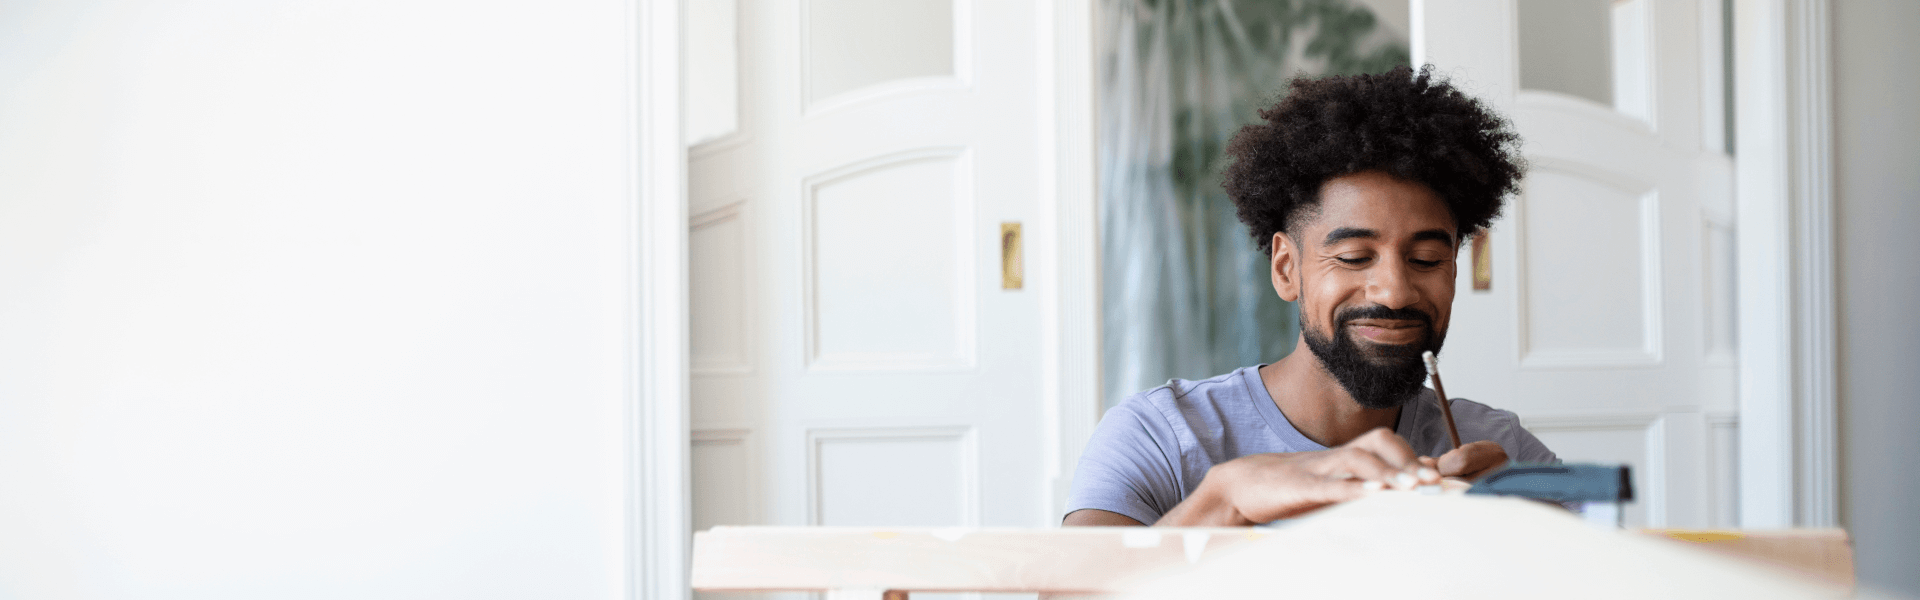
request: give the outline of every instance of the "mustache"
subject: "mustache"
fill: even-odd
[[[1430,330],[1433,326],[1433,317],[1424,312],[1410,308],[1394,309],[1379,305],[1365,306],[1342,310],[1335,315],[1336,327],[1342,327],[1354,320],[1363,319],[1409,320],[1422,322]]]

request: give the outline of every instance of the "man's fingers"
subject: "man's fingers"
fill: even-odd
[[[1358,498],[1363,495],[1365,487],[1363,481],[1348,479],[1344,480],[1327,478],[1321,480],[1312,486],[1308,496],[1313,500],[1325,504],[1341,502]]]
[[[1461,478],[1469,482],[1474,482],[1500,469],[1506,465],[1506,460],[1498,463],[1492,464],[1478,471],[1466,475]]]
[[[1397,469],[1418,465],[1418,455],[1405,440],[1389,429],[1382,427],[1371,430],[1345,445],[1367,450],[1378,456],[1388,464]]]
[[[1300,501],[1291,504],[1288,510],[1272,516],[1268,521],[1275,519],[1290,518],[1333,504],[1356,499],[1365,494],[1363,481],[1348,479],[1321,478],[1314,482],[1303,485],[1299,488]]]
[[[1437,467],[1441,476],[1475,478],[1505,464],[1508,459],[1504,449],[1494,442],[1482,440],[1470,443],[1448,452],[1439,457]]]
[[[1337,449],[1329,451],[1283,455],[1270,454],[1245,456],[1216,466],[1206,481],[1212,481],[1212,473],[1218,472],[1236,482],[1231,487],[1231,503],[1242,517],[1257,524],[1291,517],[1329,505],[1354,499],[1362,496],[1365,474],[1382,467],[1369,464],[1364,457]],[[1221,469],[1229,465],[1235,468]]]
[[[1376,428],[1350,442],[1345,447],[1363,450],[1381,460],[1392,472],[1384,473],[1380,480],[1398,489],[1409,489],[1419,485],[1436,483],[1441,476],[1431,463],[1419,456],[1404,439],[1386,428]]]
[[[1438,467],[1443,476],[1456,477],[1466,474],[1469,468],[1478,469],[1475,459],[1476,453],[1481,451],[1478,442],[1467,444],[1438,456]]]
[[[1435,469],[1423,466],[1417,459],[1402,466],[1395,466],[1371,450],[1356,446],[1346,446],[1326,452],[1313,466],[1313,472],[1330,479],[1356,478],[1368,482],[1374,482],[1397,489],[1408,489],[1439,481],[1439,474]]]
[[[1391,477],[1400,471],[1372,452],[1359,447],[1347,446],[1328,451],[1314,466],[1315,472],[1331,480],[1339,480],[1349,477],[1370,481],[1391,482]]]

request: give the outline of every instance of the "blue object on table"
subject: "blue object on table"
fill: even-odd
[[[1517,496],[1575,506],[1590,524],[1619,528],[1622,518],[1621,505],[1634,499],[1629,467],[1625,465],[1577,464],[1537,464],[1517,463],[1482,478],[1466,492],[1472,495]]]

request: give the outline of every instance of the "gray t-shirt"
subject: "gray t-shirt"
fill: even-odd
[[[1299,433],[1280,411],[1262,382],[1256,365],[1202,381],[1172,380],[1166,385],[1135,394],[1107,412],[1098,425],[1077,467],[1066,512],[1089,508],[1111,511],[1150,525],[1190,494],[1213,465],[1250,454],[1316,451],[1328,449]],[[1521,426],[1513,413],[1455,397],[1449,403],[1463,443],[1481,440],[1495,440],[1515,462],[1557,462],[1555,455]],[[1438,457],[1451,447],[1438,404],[1430,390],[1423,390],[1421,396],[1405,404],[1395,429],[1419,454]]]

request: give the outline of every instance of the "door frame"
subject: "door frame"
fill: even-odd
[[[627,305],[636,309],[627,346],[635,354],[630,365],[625,451],[630,464],[625,511],[631,521],[626,534],[625,597],[683,600],[691,596],[687,579],[690,562],[690,445],[687,210],[686,157],[681,128],[681,9],[679,1],[628,0],[631,29],[627,51],[638,79],[632,90],[635,140],[628,145],[637,169],[633,181],[636,202],[626,254],[634,265],[626,271],[636,278],[625,287],[634,297]]]
[[[631,467],[628,588],[632,597],[682,600],[691,596],[687,578],[691,560],[688,281],[688,235],[687,154],[681,129],[683,0],[664,2],[639,1],[635,9],[636,105],[636,215],[632,237],[635,307],[633,387],[626,445]],[[1041,105],[1053,107],[1039,116],[1041,174],[1036,192],[1042,222],[1028,235],[1041,306],[1043,453],[1050,485],[1035,508],[1043,522],[1058,521],[1080,452],[1100,416],[1100,317],[1095,158],[1095,0],[1054,0],[1034,4],[1041,33],[1038,77]]]
[[[1820,526],[1838,523],[1838,473],[1833,221],[1829,4],[1823,0],[1734,0],[1736,19],[1737,171],[1740,368],[1740,505],[1742,527]],[[629,589],[635,597],[686,598],[690,554],[687,285],[685,151],[680,139],[680,3],[639,1],[634,6],[636,141],[636,214],[632,236],[635,356],[627,448],[632,461]],[[1047,511],[1059,511],[1082,445],[1097,421],[1100,403],[1098,234],[1094,206],[1093,0],[1057,0],[1035,5],[1051,35],[1051,59],[1043,59],[1044,98],[1055,107],[1043,137],[1042,199],[1052,220],[1039,228],[1054,237],[1036,260],[1039,278],[1050,282],[1043,294],[1043,373],[1048,463],[1053,489],[1047,491]]]
[[[1736,249],[1739,307],[1739,503],[1742,528],[1837,526],[1838,520],[1837,364],[1833,218],[1830,6],[1826,0],[1734,0],[1736,130]]]
[[[1725,0],[1732,3],[1734,16],[1735,177],[1738,367],[1737,415],[1731,419],[1738,433],[1738,504],[1742,528],[1820,527],[1838,525],[1837,364],[1833,227],[1830,29],[1828,0]],[[1460,2],[1483,2],[1513,16],[1517,0],[1454,0],[1428,11],[1429,0],[1410,1],[1414,62],[1423,62],[1425,26],[1468,27],[1483,25],[1463,21]],[[1497,93],[1511,94],[1516,73],[1480,73],[1481,80]],[[1512,42],[1488,37],[1453,52],[1511,51],[1483,45]]]
[[[1054,0],[1037,4],[1039,28],[1047,37],[1041,41],[1038,73],[1043,105],[1053,108],[1040,116],[1042,138],[1039,199],[1048,221],[1041,226],[1055,238],[1046,244],[1041,275],[1048,284],[1042,287],[1041,329],[1046,482],[1041,522],[1058,523],[1063,519],[1071,478],[1104,407],[1101,370],[1101,314],[1097,190],[1097,42],[1093,29],[1099,18],[1097,0]]]

